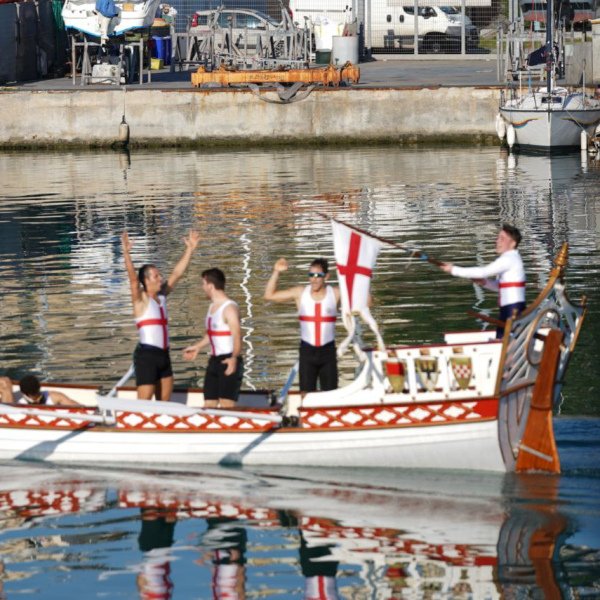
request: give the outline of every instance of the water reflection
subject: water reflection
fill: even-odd
[[[600,555],[600,538],[596,527],[598,478],[562,476],[507,476],[366,470],[298,469],[290,476],[285,469],[233,470],[215,468],[196,472],[107,471],[28,466],[0,465],[0,561],[6,598],[46,592],[47,597],[69,597],[71,590],[88,589],[88,597],[161,598],[189,597],[206,598],[296,597],[317,598],[482,598],[555,598],[600,595],[597,578]]]
[[[600,225],[600,166],[592,160],[583,171],[578,154],[548,157],[519,155],[515,162],[496,148],[406,149],[384,148],[287,149],[228,152],[184,151],[132,152],[129,158],[115,153],[76,153],[0,154],[0,244],[2,373],[17,378],[27,372],[56,381],[114,384],[128,368],[137,335],[130,308],[119,238],[125,228],[136,237],[133,260],[138,264],[151,259],[161,266],[174,264],[180,254],[181,239],[192,226],[204,235],[187,276],[170,300],[171,332],[174,360],[185,345],[198,337],[207,305],[199,289],[199,272],[216,264],[228,274],[228,289],[241,306],[248,387],[280,388],[297,358],[298,325],[294,311],[283,312],[261,300],[273,262],[281,255],[291,261],[290,284],[303,282],[306,263],[316,255],[333,256],[329,224],[315,215],[322,210],[408,247],[421,248],[430,255],[463,264],[494,259],[493,237],[501,221],[514,222],[524,234],[522,253],[528,275],[528,300],[545,284],[552,258],[563,241],[570,242],[569,286],[574,297],[600,294]],[[440,279],[439,272],[386,247],[374,272],[374,311],[388,343],[415,343],[439,340],[442,331],[481,327],[466,316],[467,309],[496,314],[495,298],[476,287],[451,278]],[[568,379],[566,411],[591,414],[598,411],[594,390],[600,388],[600,374],[593,363],[600,343],[600,308],[593,302]],[[177,385],[195,385],[203,378],[199,366],[173,360]],[[341,364],[343,382],[351,379],[356,364],[350,358]]]

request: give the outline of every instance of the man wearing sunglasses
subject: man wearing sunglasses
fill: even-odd
[[[315,259],[311,264],[308,274],[310,283],[305,286],[297,286],[284,290],[277,290],[279,275],[288,269],[288,263],[283,257],[276,262],[265,290],[264,299],[276,302],[295,302],[298,309],[301,330],[300,363],[299,373],[300,379],[300,390],[302,394],[317,391],[317,381],[322,392],[337,389],[338,382],[337,360],[335,342],[335,328],[340,298],[339,288],[326,285],[329,278],[327,261],[322,258]]]

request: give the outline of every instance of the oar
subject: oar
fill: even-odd
[[[299,366],[299,361],[297,361],[292,368],[285,384],[277,398],[277,403],[282,404],[286,398],[298,372]]]
[[[251,420],[263,420],[275,423],[280,423],[282,418],[278,415],[220,409],[209,409],[195,408],[173,402],[157,402],[145,400],[136,400],[124,399],[116,397],[108,397],[97,395],[98,406],[100,410],[107,410],[137,413],[150,413],[177,416],[191,416],[197,414],[203,414],[213,416],[227,416],[241,418]]]
[[[28,416],[38,416],[60,418],[106,424],[110,424],[111,420],[99,415],[71,412],[59,412],[52,410],[46,410],[23,408],[0,404],[0,414],[20,414]],[[56,407],[60,409],[65,407]]]
[[[416,257],[435,265],[440,266],[444,264],[444,262],[428,256],[423,251],[408,248],[395,243],[387,239],[374,235],[367,231],[334,218],[323,213],[316,213],[321,217],[328,220],[332,220],[358,232],[362,234],[378,240],[381,242],[401,250],[411,255],[411,257]]]

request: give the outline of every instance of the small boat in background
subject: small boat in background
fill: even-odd
[[[88,36],[104,39],[121,36],[125,33],[152,26],[161,0],[114,0],[114,8],[104,14],[98,7],[98,0],[66,0],[62,10],[62,17],[68,29],[77,30]]]
[[[500,139],[506,138],[508,144],[511,149],[516,146],[538,150],[548,150],[578,147],[585,150],[600,129],[600,99],[587,95],[583,84],[581,91],[575,91],[556,85],[555,72],[559,49],[553,38],[553,1],[548,0],[546,7],[546,42],[544,46],[530,54],[527,61],[528,68],[539,65],[545,65],[546,77],[546,86],[535,89],[530,85],[527,89],[512,87],[501,93],[500,108],[496,120],[496,129]]]

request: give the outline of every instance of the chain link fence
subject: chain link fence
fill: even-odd
[[[360,36],[361,55],[392,55],[397,58],[427,55],[430,59],[442,55],[481,55],[496,53],[497,33],[500,26],[507,18],[507,3],[503,0],[171,0],[170,4],[177,10],[176,33],[185,33],[193,25],[195,12],[223,7],[227,9],[251,9],[276,20],[282,21],[282,11],[288,11],[299,28],[309,28],[315,48],[326,48],[332,35],[342,35],[352,26]]]

